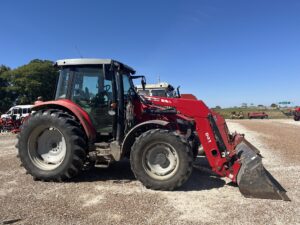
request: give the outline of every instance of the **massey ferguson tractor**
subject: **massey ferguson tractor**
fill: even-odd
[[[129,158],[134,175],[145,187],[157,190],[173,190],[183,185],[190,177],[200,142],[203,147],[208,161],[213,171],[220,176],[227,177],[239,186],[241,192],[245,197],[288,200],[287,193],[262,165],[262,158],[259,152],[255,147],[245,140],[244,136],[236,133],[230,134],[223,118],[211,110],[200,100],[178,98],[154,97],[148,99],[136,93],[133,83],[133,79],[140,79],[144,87],[146,82],[144,76],[134,76],[135,71],[124,64],[114,60],[106,59],[67,59],[57,61],[55,65],[60,71],[55,100],[36,104],[33,108],[33,113],[24,123],[18,138],[18,154],[24,167],[35,179],[45,181],[61,181],[73,178],[82,170],[86,163],[92,163],[96,166],[105,167],[124,158]]]

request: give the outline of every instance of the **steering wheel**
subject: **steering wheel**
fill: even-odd
[[[104,91],[107,92],[111,89],[111,85],[105,85],[104,87]]]

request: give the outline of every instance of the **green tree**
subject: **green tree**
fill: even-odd
[[[0,65],[0,75],[5,72],[10,70],[10,68],[4,65]]]
[[[7,87],[9,86],[9,83],[5,76],[4,77],[5,72],[10,71],[10,68],[4,65],[0,65],[0,113],[2,113],[6,111],[12,103],[13,101],[13,97],[12,97],[10,92],[7,91]]]
[[[32,104],[36,100],[38,96],[42,96],[44,100],[49,100],[53,99],[55,90],[56,82],[58,75],[57,69],[53,67],[53,62],[48,60],[43,60],[35,59],[27,64],[22,66],[15,69],[4,72],[4,78],[10,83],[6,88],[8,93],[9,92],[14,95],[15,99],[14,99],[17,104]]]

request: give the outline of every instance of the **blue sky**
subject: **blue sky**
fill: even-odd
[[[193,93],[209,105],[234,106],[244,102],[269,105],[273,102],[288,100],[300,106],[300,1],[253,0],[249,1],[212,0],[184,1],[121,1],[77,1],[37,0],[17,1],[1,1],[0,26],[2,31],[0,35],[0,63],[14,68],[27,63],[34,58],[54,60],[64,58],[77,58],[80,54],[84,57],[111,58],[119,60],[135,68],[139,74],[147,75],[148,83],[157,82],[158,75],[162,81],[168,81],[175,86],[181,85],[181,93]]]

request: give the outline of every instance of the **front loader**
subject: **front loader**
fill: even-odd
[[[195,133],[203,147],[207,159],[213,171],[219,175],[230,178],[235,183],[237,183],[242,194],[247,197],[273,199],[289,200],[285,190],[265,168],[262,163],[262,157],[258,149],[246,140],[244,136],[236,133],[230,134],[225,120],[217,113],[211,110],[200,100],[193,100],[178,98],[164,98],[148,97],[149,100],[155,104],[166,107],[173,107],[181,113],[194,119],[196,124]]]
[[[61,181],[75,177],[88,163],[100,167],[106,167],[115,162],[126,158],[130,159],[131,167],[135,177],[147,187],[156,190],[172,190],[181,186],[190,176],[200,143],[203,147],[207,158],[213,171],[219,175],[228,177],[234,182],[238,184],[243,195],[251,197],[289,200],[280,184],[263,167],[259,151],[244,139],[242,135],[229,133],[224,119],[209,109],[202,101],[179,98],[154,97],[146,98],[136,93],[132,80],[142,78],[142,86],[146,85],[144,76],[134,76],[135,72],[132,68],[115,60],[105,59],[67,59],[57,61],[55,65],[60,71],[55,100],[39,103],[32,108],[33,112],[29,119],[23,124],[18,140],[18,154],[24,167],[35,179],[47,181]]]

